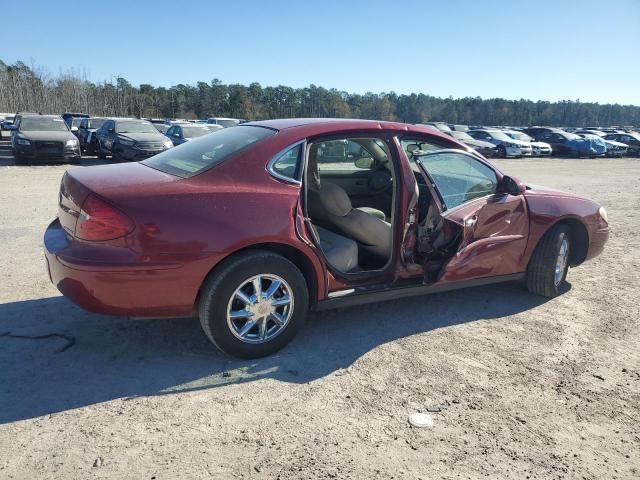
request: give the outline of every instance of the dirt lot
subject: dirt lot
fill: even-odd
[[[278,355],[258,361],[237,361],[224,357],[209,345],[195,320],[133,320],[88,314],[66,301],[48,281],[40,242],[47,223],[55,216],[58,184],[65,166],[13,167],[8,157],[0,158],[0,272],[0,333],[23,335],[63,334],[76,340],[72,347],[60,336],[37,340],[0,337],[0,478],[147,478],[248,478],[254,479],[377,478],[640,478],[640,160],[511,160],[498,162],[504,169],[528,181],[588,195],[608,207],[612,236],[603,256],[569,272],[570,289],[552,301],[528,295],[518,284],[499,285],[313,315],[301,337]],[[407,422],[408,414],[429,411],[433,417],[434,428],[414,429]]]

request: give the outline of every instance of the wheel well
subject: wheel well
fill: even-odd
[[[582,263],[586,258],[589,246],[589,237],[587,229],[581,221],[576,219],[571,218],[569,219],[564,219],[559,223],[567,225],[570,229],[571,241],[571,248],[569,260],[570,267],[576,266]]]
[[[197,295],[193,308],[195,317],[198,317],[198,308],[202,287],[206,282],[208,278],[215,274],[218,269],[232,259],[240,255],[246,254],[248,252],[259,250],[273,252],[286,258],[296,265],[303,275],[307,284],[309,295],[309,306],[311,307],[315,305],[317,297],[317,284],[314,267],[309,259],[304,254],[294,247],[285,244],[273,243],[262,243],[252,245],[238,250],[230,254],[211,269],[203,280]]]

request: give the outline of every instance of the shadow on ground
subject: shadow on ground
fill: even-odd
[[[63,334],[74,338],[74,345],[60,353],[66,342],[64,338],[29,339],[0,337],[0,424],[68,410],[114,399],[208,389],[266,378],[295,383],[309,382],[349,366],[364,354],[380,345],[400,338],[473,321],[498,319],[534,308],[544,302],[544,298],[532,295],[517,284],[502,284],[313,314],[298,339],[280,353],[264,359],[249,361],[235,360],[220,353],[207,341],[196,319],[173,319],[137,320],[96,315],[82,311],[62,297],[55,297],[4,304],[0,305],[0,334],[26,335]]]

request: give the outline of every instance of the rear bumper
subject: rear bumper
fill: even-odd
[[[181,264],[146,264],[134,262],[105,262],[81,260],[72,256],[82,249],[77,246],[72,247],[72,243],[57,218],[47,228],[44,238],[44,251],[50,280],[64,296],[83,309],[97,313],[122,316],[157,317],[180,317],[192,315],[197,287],[184,278],[185,274],[193,274]]]

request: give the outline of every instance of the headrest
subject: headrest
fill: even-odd
[[[324,182],[322,186],[320,193],[321,200],[327,212],[332,215],[342,217],[346,216],[352,209],[352,204],[346,192],[339,186],[335,184]]]

